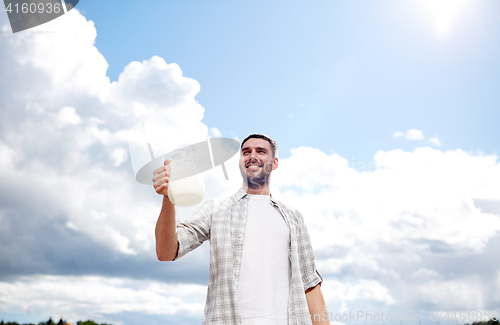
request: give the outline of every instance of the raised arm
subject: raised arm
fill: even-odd
[[[168,191],[168,186],[170,175],[170,160],[165,160],[164,165],[153,172],[153,185],[157,193],[163,196],[163,202],[159,217],[157,221],[155,230],[156,244],[156,251],[158,260],[163,261],[172,261],[176,256],[178,245],[178,241],[176,229],[176,221],[175,206],[170,201],[167,195]]]

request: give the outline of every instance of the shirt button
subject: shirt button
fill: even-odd
[[[243,237],[242,236],[242,234],[239,234],[239,238]]]

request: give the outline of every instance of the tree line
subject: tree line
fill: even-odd
[[[472,325],[500,325],[499,322],[498,318],[496,320],[490,319],[489,321],[485,321],[477,322],[472,323]],[[466,324],[464,325],[468,325],[470,324]],[[499,316],[495,316],[497,317]]]
[[[44,321],[37,323],[39,324],[27,323],[22,324],[15,322],[9,322],[5,323],[4,320],[0,321],[0,325],[66,325],[68,321],[66,321],[61,318],[56,324],[51,317],[48,321]],[[99,324],[91,320],[86,320],[88,321],[77,321],[77,325],[113,325],[111,324],[107,324],[105,323]]]
[[[43,322],[43,321],[36,324],[30,323],[20,324],[16,322],[9,322],[5,323],[4,320],[0,321],[0,325],[66,325],[67,323],[66,321],[61,318],[58,323],[55,323],[51,318],[47,321]],[[486,321],[474,322],[471,324],[463,324],[466,325],[500,325],[499,321],[491,319],[492,320]],[[77,325],[113,325],[111,324],[107,324],[105,323],[99,324],[91,320],[86,320],[88,321],[77,321]]]

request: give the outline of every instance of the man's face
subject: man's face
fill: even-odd
[[[241,157],[239,162],[240,172],[250,187],[255,186],[263,186],[268,182],[271,171],[277,168],[278,164],[278,159],[273,157],[271,146],[271,144],[266,140],[258,138],[251,138],[243,144]]]

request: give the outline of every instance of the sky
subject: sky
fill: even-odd
[[[405,324],[438,324],[430,315],[438,313],[441,324],[470,323],[473,315],[500,314],[500,165],[498,155],[500,108],[500,2],[491,0],[380,1],[152,1],[146,2],[81,0],[73,11],[45,24],[13,35],[6,12],[0,9],[0,320],[37,323],[50,317],[72,321],[87,319],[119,325],[201,324],[208,280],[208,242],[174,263],[157,261],[155,254],[154,229],[162,201],[152,188],[135,182],[135,173],[149,153],[133,151],[128,140],[138,136],[133,126],[142,125],[144,130],[159,130],[151,140],[157,154],[211,137],[226,137],[240,140],[253,131],[268,134],[279,143],[279,168],[273,172],[271,194],[303,212],[310,234],[327,306],[337,324],[401,324],[398,315],[422,315],[422,321],[405,319]],[[207,187],[204,200],[232,195],[242,186],[235,156],[226,163],[229,181],[218,167],[199,175]],[[197,207],[177,208],[177,219],[184,222]],[[447,321],[454,313],[467,312],[467,320]],[[367,315],[392,315],[392,319],[368,320]],[[342,321],[351,312],[360,317]]]

